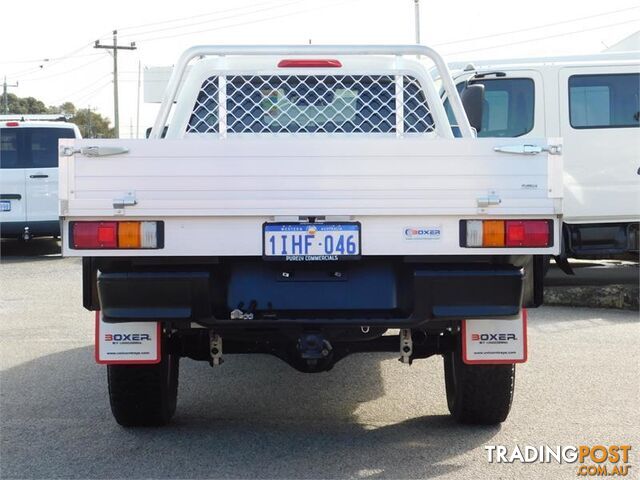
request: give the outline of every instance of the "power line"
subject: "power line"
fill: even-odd
[[[8,75],[14,77],[40,71],[44,68],[50,67],[68,59],[94,56],[97,55],[93,53],[82,55],[75,55],[79,52],[93,45],[93,41],[79,47],[66,54],[55,57],[46,57],[36,58],[29,60],[6,60],[0,61],[0,65],[7,64],[19,64],[40,63],[40,65],[16,72]],[[280,2],[271,0],[253,5],[232,8],[169,20],[125,27],[119,30],[133,30],[144,27],[157,25],[161,25],[210,16],[233,11],[243,10],[269,4],[276,6]],[[216,19],[210,21],[219,21],[226,18],[233,18],[248,14],[259,13],[254,10],[240,14]],[[138,36],[157,31],[152,29],[152,31],[131,33],[123,36]],[[171,28],[184,28],[192,25],[187,24],[173,27]],[[101,40],[109,36],[109,34],[105,34],[100,37]],[[289,4],[285,3],[276,7],[276,9]],[[197,22],[194,25],[202,24],[207,22]]]
[[[57,98],[60,98],[54,103],[60,103],[73,97],[95,86],[99,82],[100,82],[107,77],[109,77],[113,74],[107,73],[96,78],[92,82],[77,90],[72,93],[67,93],[62,96]]]
[[[21,75],[32,72],[40,71],[46,67],[56,65],[68,59],[82,57],[79,55],[75,55],[85,49],[91,45],[91,43],[88,43],[64,55],[58,57],[48,58],[42,58],[37,60],[20,62],[23,63],[41,63],[41,65],[25,70],[11,74],[13,76]],[[9,63],[15,63],[13,62],[6,62]]]
[[[626,21],[584,29],[567,32],[524,40],[502,44],[461,51],[447,53],[447,55],[455,55],[499,48],[509,46],[527,43],[554,38],[597,30],[636,22],[640,21],[640,18]]]
[[[520,33],[545,28],[586,20],[628,11],[640,8],[640,6],[635,6],[633,7],[605,12],[598,14],[576,18],[542,25],[515,30],[504,32],[491,34],[452,41],[442,43],[434,44],[434,47],[438,47],[443,46],[479,40],[501,36]]]
[[[108,81],[97,88],[80,96],[80,97],[75,98],[75,102],[78,103],[82,103],[89,99],[92,99],[97,93],[101,91],[112,83],[112,81],[110,80]],[[71,100],[71,98],[68,99]]]
[[[27,75],[24,80],[35,81],[53,78],[78,70],[96,62],[90,62],[75,69],[43,77],[35,78],[35,74],[70,59],[92,56],[96,54],[76,55],[93,44],[87,43],[68,53],[57,57],[1,62],[0,63],[33,63],[42,62],[41,65],[10,74],[13,77]],[[132,29],[159,24],[174,23],[178,21],[187,20],[204,16],[216,15],[220,13],[241,10],[262,5],[273,4],[274,9],[301,2],[301,0],[285,3],[275,3],[271,0],[259,4],[207,13],[197,16],[183,17],[179,19],[169,20],[128,27],[124,29]],[[301,10],[280,15],[276,15],[251,21],[242,22],[216,27],[216,29],[222,29],[257,23],[301,14],[326,8],[344,2],[337,2],[334,4],[321,6],[316,8]],[[205,22],[197,22],[191,25],[187,24],[171,28],[184,28],[201,24],[244,16],[258,13],[268,9],[258,9],[254,10]],[[142,41],[152,41],[207,32],[211,30],[207,29],[189,32],[183,32],[173,35],[143,39]],[[151,33],[153,31],[148,31],[126,35],[128,37],[133,37]],[[106,38],[104,34],[100,39]]]
[[[241,14],[228,15],[211,19],[178,26],[173,26],[150,30],[138,33],[123,35],[127,38],[132,38],[141,41],[145,41],[145,38],[141,38],[141,36],[149,34],[172,30],[180,29],[217,22],[259,13],[277,8],[281,8],[302,2],[302,0],[295,0],[275,6],[271,5],[270,6],[245,12]]]
[[[278,3],[273,0],[270,0],[263,2],[252,5],[221,10],[190,16],[156,22],[149,23],[138,25],[119,28],[120,32],[142,28],[150,26],[160,25],[179,22],[187,20],[198,19],[205,17],[216,15],[233,11],[242,10],[249,8],[256,7],[266,4],[273,3]],[[122,36],[129,36],[133,34],[125,34]],[[137,33],[133,35],[137,35]]]
[[[224,29],[266,22],[272,20],[293,16],[310,12],[324,9],[339,5],[345,5],[343,4],[363,0],[343,0],[345,1],[340,1],[330,4],[325,4],[318,7],[304,10],[300,10],[279,15],[267,17],[263,17],[259,19],[231,24],[224,25],[215,27],[216,32],[217,31]],[[148,42],[173,38],[201,33],[211,32],[210,28],[209,29],[201,30],[187,32],[171,35],[142,39],[138,42]]]
[[[90,46],[92,43],[88,43],[68,54],[57,57],[47,57],[29,60],[18,60],[0,61],[0,64],[18,64],[31,63],[48,62],[52,62],[67,58],[80,51]]]
[[[23,78],[20,80],[29,82],[40,81],[58,77],[66,75],[85,68],[96,63],[105,58],[105,55],[97,54],[101,56],[92,61],[83,64],[75,68],[61,72],[60,72],[42,77],[29,77]]]
[[[25,75],[30,76],[35,73],[45,71],[53,67],[54,68],[67,60],[100,55],[99,53],[91,53],[91,54],[64,56],[54,60],[46,59],[40,61],[44,62],[35,67],[30,67],[27,69],[12,73],[11,76],[16,77]]]

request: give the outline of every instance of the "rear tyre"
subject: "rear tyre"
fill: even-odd
[[[175,413],[177,401],[179,362],[179,357],[175,355],[163,354],[161,362],[153,365],[108,365],[108,381],[111,410],[117,422],[124,427],[150,426],[161,426],[167,424]]]
[[[468,365],[463,362],[461,350],[461,336],[457,335],[455,342],[456,347],[454,351],[444,355],[444,367],[446,392],[448,407],[450,412],[457,422],[467,424],[493,425],[503,422],[508,416],[511,406],[513,397],[515,377],[515,365],[511,364],[499,365]]]

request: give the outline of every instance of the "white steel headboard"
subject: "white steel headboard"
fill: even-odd
[[[432,60],[439,71],[446,94],[449,99],[458,126],[463,137],[472,137],[474,134],[466,116],[463,106],[450,74],[448,67],[440,55],[434,50],[429,47],[421,45],[286,45],[260,46],[246,46],[238,45],[228,46],[202,45],[189,48],[181,55],[174,69],[166,89],[160,109],[149,137],[156,139],[160,138],[188,65],[193,59],[206,56],[213,56],[284,55],[331,55],[342,56],[355,55],[424,56]]]

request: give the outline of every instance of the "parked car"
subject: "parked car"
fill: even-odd
[[[2,238],[20,238],[24,240],[39,236],[60,236],[60,227],[58,209],[58,140],[62,138],[80,138],[80,132],[76,125],[66,122],[64,117],[53,115],[0,115],[0,234]]]
[[[638,260],[640,205],[640,68],[638,52],[624,53],[606,53],[584,56],[471,61],[450,64],[459,92],[469,85],[485,85],[485,105],[479,137],[521,138],[562,137],[564,162],[563,255],[574,258],[613,258]]]
[[[327,372],[340,359],[357,352],[396,352],[403,363],[442,354],[449,410],[459,422],[492,424],[504,421],[511,407],[516,363],[526,361],[526,314],[523,306],[535,307],[542,301],[542,259],[559,253],[562,194],[562,147],[560,142],[477,139],[468,118],[481,118],[483,86],[471,88],[460,98],[440,56],[427,46],[204,46],[187,49],[176,65],[149,140],[62,140],[60,205],[63,229],[63,256],[83,257],[83,306],[96,313],[96,360],[107,365],[110,402],[117,423],[128,426],[167,424],[176,409],[179,358],[186,357],[219,366],[227,354],[271,353],[302,372]],[[455,137],[436,88],[419,56],[431,59],[442,74],[461,139]]]

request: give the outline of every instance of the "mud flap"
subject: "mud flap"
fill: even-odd
[[[505,364],[524,363],[527,359],[527,310],[522,308],[519,319],[512,320],[493,320],[489,319],[475,320],[466,320],[462,322],[462,355],[464,364]]]
[[[101,311],[96,311],[95,330],[95,358],[97,363],[102,364],[155,364],[161,361],[161,326],[159,322],[143,322],[105,323],[102,319]]]

